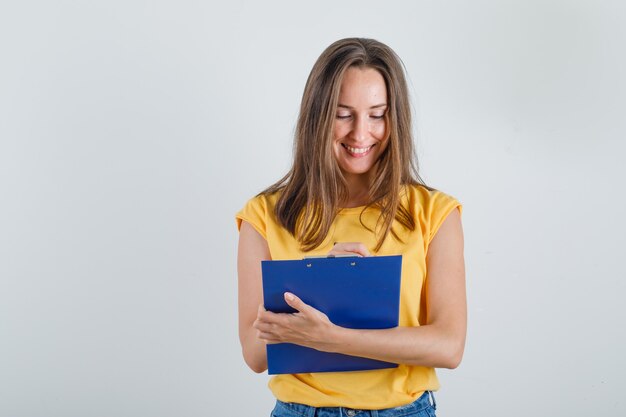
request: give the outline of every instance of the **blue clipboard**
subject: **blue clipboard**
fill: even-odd
[[[301,298],[304,302],[325,313],[333,323],[343,327],[358,329],[380,329],[398,327],[402,256],[396,256],[317,258],[306,258],[302,260],[290,260],[262,261],[262,267],[264,306],[267,310],[280,313],[289,313],[296,312],[284,300],[284,292],[290,292]],[[372,359],[319,351],[310,348],[288,343],[267,344],[268,374],[352,371],[393,368],[396,364]]]

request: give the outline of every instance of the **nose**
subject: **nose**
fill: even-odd
[[[352,131],[352,138],[357,142],[363,142],[367,140],[369,136],[369,125],[367,117],[356,117],[354,123]]]

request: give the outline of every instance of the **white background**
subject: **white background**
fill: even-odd
[[[235,213],[248,199],[283,175],[290,165],[292,137],[304,83],[316,58],[329,43],[347,36],[371,37],[387,43],[399,54],[407,67],[415,113],[417,143],[422,173],[427,183],[457,197],[464,205],[469,316],[468,338],[463,364],[456,370],[439,372],[442,388],[437,394],[439,416],[625,415],[624,384],[625,199],[623,190],[626,125],[626,7],[624,1],[318,1],[25,1],[2,1],[0,15],[0,417],[31,417],[268,415],[273,403],[265,375],[253,374],[243,362],[237,337]]]

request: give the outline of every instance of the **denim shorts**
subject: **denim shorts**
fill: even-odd
[[[435,417],[436,403],[432,391],[425,391],[417,400],[412,403],[397,407],[378,410],[355,409],[342,407],[312,407],[307,405],[295,403],[287,403],[277,400],[275,407],[269,417],[402,417]]]

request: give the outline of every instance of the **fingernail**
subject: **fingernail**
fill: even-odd
[[[293,301],[294,299],[294,295],[290,293],[285,293],[285,298],[290,301]]]

